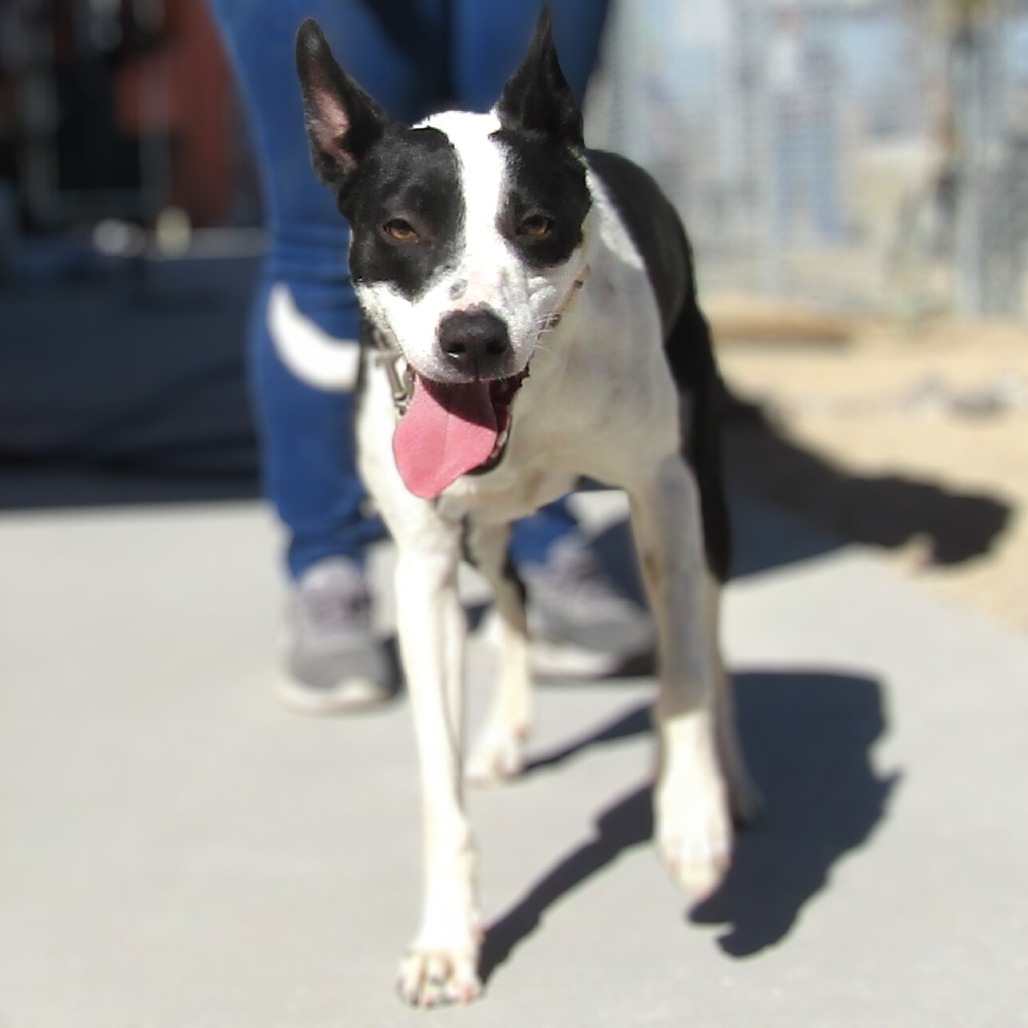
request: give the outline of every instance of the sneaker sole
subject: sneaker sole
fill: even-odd
[[[348,679],[330,687],[309,686],[296,681],[285,681],[278,688],[278,698],[285,708],[295,713],[317,716],[323,716],[363,712],[387,704],[394,696],[396,691],[379,682],[358,677]]]

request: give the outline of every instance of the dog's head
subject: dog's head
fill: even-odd
[[[501,452],[510,420],[510,405],[542,333],[554,322],[584,274],[583,231],[591,200],[583,161],[582,115],[559,67],[547,12],[544,8],[523,62],[507,83],[492,113],[443,112],[414,127],[397,124],[337,65],[317,24],[307,20],[298,31],[296,54],[313,162],[322,180],[332,188],[351,227],[350,270],[361,304],[374,323],[398,344],[416,379],[414,398],[397,431],[396,456],[411,490],[433,496],[460,474],[494,465]]]

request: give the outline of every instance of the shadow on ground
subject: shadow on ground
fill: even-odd
[[[927,559],[937,565],[956,565],[988,555],[1009,524],[1013,514],[1010,505],[991,495],[951,490],[933,482],[895,476],[858,476],[795,443],[758,407],[731,401],[725,422],[724,452],[732,521],[732,577],[743,577],[823,555],[851,542],[891,551],[921,539],[926,545]],[[624,590],[642,603],[642,590],[635,564],[630,525],[625,521],[609,524],[594,542],[608,568]]]
[[[926,544],[928,561],[936,565],[956,565],[987,554],[1009,523],[1013,512],[1008,504],[991,495],[953,490],[934,482],[896,475],[868,476],[856,475],[801,446],[758,407],[732,401],[725,426],[725,456],[729,480],[734,487],[759,496],[821,530],[827,538],[855,542],[885,549],[896,549],[918,539]]]
[[[884,816],[898,776],[878,776],[871,761],[871,750],[886,728],[882,687],[873,679],[824,671],[746,672],[736,677],[740,727],[746,752],[768,808],[762,820],[739,836],[732,868],[718,892],[687,915],[693,923],[724,927],[717,941],[726,956],[745,957],[780,943],[791,932],[805,906],[828,884],[833,866],[845,854],[864,845]],[[593,835],[558,861],[487,930],[482,957],[482,975],[488,980],[540,926],[549,910],[628,850],[651,840],[653,823],[649,784],[624,795],[598,814]],[[650,731],[648,707],[643,706],[555,751],[538,755],[526,769],[528,774],[578,758],[585,751]]]

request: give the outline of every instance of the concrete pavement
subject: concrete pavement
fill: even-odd
[[[735,866],[719,896],[690,912],[649,848],[650,679],[541,687],[532,767],[519,783],[470,797],[481,854],[482,901],[489,924],[486,997],[472,1008],[428,1014],[408,1011],[392,995],[394,964],[415,925],[419,887],[417,795],[408,709],[404,703],[357,719],[309,720],[281,711],[273,697],[281,588],[271,557],[277,532],[260,505],[242,503],[2,515],[0,533],[0,1027],[9,1028],[372,1028],[434,1022],[464,1026],[788,1028],[1004,1028],[1028,1024],[1028,641],[902,582],[864,550],[826,546],[760,507],[741,510],[747,573],[729,589],[724,638],[738,685],[743,735],[769,808],[764,822],[741,838]],[[476,642],[471,669],[473,716],[489,674],[489,651]],[[376,553],[376,574],[385,582],[391,553]],[[481,595],[469,576],[469,602]]]

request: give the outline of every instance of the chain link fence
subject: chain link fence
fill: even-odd
[[[1028,306],[1028,4],[1011,0],[617,0],[602,69],[588,101],[588,130],[593,144],[621,150],[650,169],[684,214],[697,252],[702,288],[787,295],[834,308],[887,311],[908,317],[939,310],[968,315],[1023,317]]]

